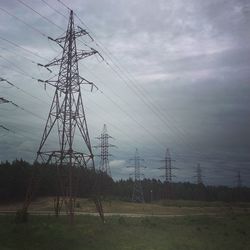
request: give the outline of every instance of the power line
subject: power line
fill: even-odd
[[[27,4],[20,0],[17,0],[17,1],[27,8],[31,10],[41,17],[46,20],[50,23],[52,24],[63,31],[64,31],[64,29],[52,21],[48,18],[37,11]]]
[[[38,97],[37,97],[30,93],[25,90],[24,90],[21,88],[15,85],[15,84],[4,78],[0,77],[0,82],[5,82],[11,86],[17,89],[27,95],[33,97],[33,98],[43,102],[47,104],[47,102],[42,99],[41,99]]]
[[[9,132],[10,130],[6,127],[5,126],[0,124],[0,128],[1,128]]]
[[[62,1],[57,1],[60,2],[62,3]],[[44,2],[44,1],[43,0],[43,2]],[[68,9],[69,9],[69,8],[68,7]],[[85,24],[85,26],[86,26],[86,25]]]
[[[0,57],[11,65],[15,67],[17,70],[18,68],[19,73],[25,76],[27,76],[32,79],[34,80],[38,80],[24,70],[8,59],[1,55],[0,56]]]
[[[158,143],[162,146],[162,143],[155,137],[156,136],[152,134],[151,131],[150,131],[144,126],[136,120],[118,104],[111,98],[105,94],[104,93],[103,91],[99,90],[102,94],[114,104],[124,113],[134,121],[142,128],[154,138],[157,142]],[[58,0],[58,2],[60,2],[65,7],[69,10],[71,9],[67,7],[62,1]],[[79,18],[75,13],[74,15],[79,19]],[[85,43],[83,44],[87,46]],[[118,72],[117,72],[118,74],[120,73]],[[50,5],[49,7],[51,7]],[[107,61],[106,63],[108,63]]]
[[[131,136],[131,134],[125,132],[119,127],[115,125],[113,124],[115,123],[109,123],[108,125],[114,129],[122,135],[125,135],[125,138],[130,138],[130,140],[134,143],[129,143],[130,146],[133,147],[137,144],[141,143],[135,139],[135,138]],[[106,116],[108,113],[103,111],[103,106],[100,105],[92,100],[90,101],[104,112],[102,113],[105,114],[105,118],[103,115],[102,118],[103,118],[102,121],[110,120],[111,119],[107,119]],[[99,117],[101,116],[99,112],[97,113],[95,110],[88,107],[88,111],[89,109],[91,113],[95,113],[96,114],[95,117]],[[120,123],[118,124],[121,125],[123,124],[116,119],[116,122]],[[147,148],[150,150],[152,149],[147,146],[148,145],[143,146]],[[126,141],[126,145],[128,144]],[[132,129],[132,128],[133,127],[129,128]]]
[[[126,77],[129,81],[129,82],[134,83],[135,81],[130,79],[128,71],[125,70],[115,63],[111,56],[113,56],[112,53],[99,42],[97,44],[96,40],[95,43],[108,57],[112,62]],[[181,137],[181,141],[186,143],[186,139],[185,136],[186,132],[176,126],[170,127],[164,120],[164,124],[166,124],[170,130],[174,130],[178,133],[175,133],[175,136]],[[164,117],[168,123],[168,121],[166,117],[165,118],[160,108],[151,100],[150,99],[149,103],[153,106],[154,112],[158,113],[158,119],[160,116],[160,118],[162,122]],[[96,37],[94,33],[86,23],[75,13],[74,14],[79,21]],[[145,93],[139,93],[141,94],[141,98],[146,98],[147,107],[148,105],[149,95],[148,94],[145,89],[144,90],[141,86],[141,89],[145,91]],[[72,10],[63,2],[64,1],[58,0],[57,1],[64,6],[67,10]],[[136,83],[134,88],[138,89],[136,90],[140,92],[142,92],[141,91]],[[195,150],[200,156],[204,155],[205,154],[197,150]],[[188,145],[192,146],[192,148],[195,148],[193,144],[189,142]],[[124,81],[123,76],[121,76],[118,71],[119,77],[123,79]],[[106,64],[111,67],[111,66],[105,59]],[[117,74],[117,70],[113,69],[113,72],[114,70]],[[150,107],[150,108],[152,112],[152,107]],[[142,102],[145,104],[145,101]],[[173,118],[170,119],[174,120]]]
[[[39,55],[40,54],[34,53],[34,52],[19,45],[15,43],[14,42],[0,36],[0,39],[12,45],[25,51],[35,56],[40,58],[41,59],[48,61],[47,58],[44,57]]]
[[[170,126],[169,122],[163,114],[161,110],[157,107],[151,99],[147,97],[145,93],[141,91],[138,86],[140,85],[136,83],[133,85],[130,84],[134,82],[127,76],[123,72],[124,70],[116,63],[114,61],[109,54],[107,54],[102,48],[102,51],[106,54],[113,64],[115,66],[119,69],[118,70],[114,69],[106,60],[106,65],[108,65],[112,70],[129,88],[135,95],[139,97],[139,98],[158,118],[161,122],[163,122],[166,127],[172,132],[175,137],[179,137],[180,141],[180,142],[184,142],[186,144],[186,140],[184,133],[179,129],[175,126]],[[193,144],[189,142],[187,145],[189,145],[195,148]],[[200,155],[201,153],[197,151]]]
[[[161,142],[159,140],[154,134],[139,122],[131,115],[125,110],[117,103],[111,98],[101,90],[99,88],[100,93],[101,93],[109,100],[120,110],[124,113],[138,125],[146,131],[161,147],[164,147],[164,144]]]
[[[10,68],[5,66],[5,67],[1,65],[0,66],[1,67],[7,68],[7,69],[17,73],[30,79],[35,80],[36,80],[36,82],[40,83],[40,80],[33,77],[33,76],[25,74],[21,72],[14,69],[10,69]],[[44,85],[44,88],[46,95],[50,98],[52,97],[50,96],[49,96],[46,90],[46,85]],[[43,87],[42,87],[39,85],[42,89]],[[54,77],[57,75],[52,76]]]
[[[1,7],[0,6],[0,10],[1,10],[10,16],[14,18],[22,23],[31,29],[35,31],[41,35],[45,37],[47,37],[46,34],[45,34],[33,26],[24,21],[18,17],[9,12]]]
[[[170,127],[170,125],[165,122],[169,122],[167,118],[165,117],[166,113],[163,114],[160,108],[150,99],[148,94],[145,89],[139,87],[139,85],[133,79],[132,81],[130,77],[128,77],[128,71],[125,71],[127,70],[121,68],[117,63],[115,63],[111,56],[113,56],[116,61],[118,62],[118,61],[107,48],[105,48],[98,40],[98,44],[96,41],[96,45],[101,48],[102,51],[106,54],[113,64],[114,65],[120,70],[127,79],[127,80],[133,84],[134,83],[136,84],[131,87],[133,87],[133,91],[137,96],[139,92],[139,97],[144,104],[171,130],[174,129],[177,133],[178,134],[174,133],[175,136],[181,136],[181,141],[186,143],[185,133],[181,129],[176,126]],[[97,40],[95,35],[94,33],[86,23],[75,13],[75,15],[80,22],[95,36],[95,40]],[[202,153],[196,150],[193,144],[189,142],[188,145],[192,146],[197,152],[197,153],[202,154]],[[120,79],[124,80],[122,76],[114,69],[112,70],[118,73]],[[65,7],[70,8],[60,1],[59,2],[62,3]],[[107,65],[112,68],[110,64],[106,61]],[[128,82],[125,79],[124,83],[127,85]],[[144,93],[140,90],[144,90],[145,93]],[[147,101],[143,100],[146,99]],[[174,120],[173,117],[172,120]]]
[[[9,103],[16,107],[17,108],[18,108],[38,118],[42,120],[46,120],[45,119],[41,117],[35,113],[34,113],[31,111],[19,105],[14,102],[3,97],[0,97],[0,103]]]
[[[44,3],[50,8],[56,12],[60,15],[62,16],[67,20],[68,19],[65,15],[60,12],[55,8],[49,4],[49,3],[44,0],[40,0]]]
[[[163,119],[164,115],[163,114],[157,106],[142,92],[138,86],[137,82],[135,85],[130,85],[129,82],[133,84],[135,82],[128,77],[124,72],[127,72],[119,66],[112,58],[111,55],[112,55],[110,51],[106,48],[99,41],[97,42],[99,43],[95,42],[96,44],[105,54],[108,57],[115,67],[117,67],[119,71],[115,69],[104,59],[106,63],[112,70],[129,88],[135,95],[139,97],[139,98],[156,116],[167,126],[170,131],[174,128],[178,134],[174,133],[175,136],[180,136],[180,132],[178,128],[176,127],[171,127],[168,123],[167,124],[165,119]],[[94,33],[86,23],[75,13],[75,15],[80,22],[96,37]],[[70,9],[66,4],[59,0],[58,0],[62,5],[68,9]],[[120,71],[124,75],[120,75],[122,74],[118,72]],[[184,142],[186,141],[184,138]],[[183,137],[182,140],[180,141],[183,141]]]
[[[121,111],[134,122],[135,122],[135,118],[131,118],[132,116],[127,112],[126,112],[119,104],[120,108],[119,107],[117,108]],[[105,96],[105,94],[101,92],[104,92],[99,90],[101,89],[98,89],[100,93],[104,95],[106,99],[107,99],[113,104],[117,102],[110,97]],[[122,100],[122,97],[115,92],[114,90],[109,88],[109,91],[113,93],[119,100]],[[97,78],[99,83],[100,83],[99,77],[98,77],[92,72],[91,71],[89,68],[84,65],[84,67],[88,70]],[[135,123],[145,130],[143,124],[142,127],[140,123],[139,125],[138,122]],[[154,136],[157,141],[158,144],[159,142],[162,147],[162,142],[161,142]],[[124,104],[129,105],[127,106],[131,106],[124,100],[123,99]],[[148,133],[149,132],[146,128],[146,132]],[[106,87],[107,89],[107,86]]]
[[[71,11],[71,10],[66,4],[65,5],[63,1],[59,0],[57,0],[58,2],[62,4],[66,9],[67,7],[67,10]],[[75,12],[74,15],[76,15]]]
[[[21,55],[15,52],[14,51],[4,47],[0,47],[0,49],[4,50],[2,51],[7,51],[13,54],[23,58],[32,63],[36,65],[38,64],[38,63],[31,59],[23,55]]]

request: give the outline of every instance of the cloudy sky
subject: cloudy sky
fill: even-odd
[[[79,39],[77,48],[85,50],[84,43],[98,50],[106,61],[96,56],[81,61],[79,66],[81,75],[96,84],[103,93],[96,91],[91,92],[87,86],[82,88],[83,98],[92,145],[99,144],[95,137],[101,133],[103,124],[107,124],[109,134],[115,138],[111,143],[118,147],[111,149],[113,156],[110,161],[113,178],[128,178],[131,169],[125,167],[129,165],[128,159],[134,156],[135,149],[138,148],[147,168],[143,170],[145,177],[159,178],[163,173],[157,169],[161,164],[158,160],[164,158],[166,148],[170,148],[174,167],[175,181],[195,181],[195,171],[197,163],[201,164],[204,184],[214,184],[237,185],[237,171],[241,170],[242,180],[245,185],[250,185],[250,66],[250,1],[238,0],[189,0],[137,0],[133,1],[115,0],[64,0],[63,2],[75,11],[75,24],[87,29],[95,39],[94,43],[86,37]],[[45,64],[61,53],[61,49],[46,37],[60,37],[66,29],[69,13],[60,1],[36,0],[0,0],[0,77],[8,80],[20,89],[12,87],[5,82],[0,82],[0,96],[12,101],[25,109],[25,111],[8,104],[0,104],[0,124],[11,130],[0,129],[0,160],[11,160],[19,158],[33,162],[42,135],[54,91],[53,87],[45,87],[36,79],[47,79],[58,72],[49,73],[46,69],[37,66],[37,63]]]

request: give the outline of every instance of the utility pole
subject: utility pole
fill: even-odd
[[[172,178],[174,177],[172,173],[172,169],[173,169],[172,165],[172,161],[173,161],[171,157],[169,149],[167,148],[166,150],[165,157],[162,161],[161,159],[160,161],[165,163],[163,167],[157,168],[160,169],[164,169],[164,175],[160,177],[164,177],[164,182],[166,187],[165,191],[166,199],[168,199],[172,197]]]
[[[97,139],[100,140],[100,144],[94,147],[99,148],[100,148],[100,159],[99,170],[104,173],[105,173],[111,177],[111,172],[109,164],[109,156],[113,156],[110,154],[109,153],[109,148],[111,147],[115,147],[115,145],[109,144],[109,139],[113,139],[114,138],[110,136],[107,131],[107,127],[105,123],[101,134]]]
[[[45,127],[37,154],[35,162],[40,162],[45,165],[52,164],[56,166],[57,170],[57,181],[60,190],[55,200],[55,212],[57,216],[63,203],[72,225],[74,219],[74,209],[77,190],[76,184],[78,177],[76,171],[77,168],[87,168],[95,169],[94,160],[88,130],[81,91],[81,85],[86,84],[90,85],[92,90],[94,84],[88,81],[79,75],[78,61],[80,60],[99,53],[95,49],[83,50],[77,50],[76,39],[82,36],[89,36],[88,32],[78,26],[77,29],[74,25],[73,12],[71,9],[67,30],[65,34],[56,39],[48,38],[57,43],[62,49],[62,56],[54,58],[51,62],[45,65],[39,65],[44,67],[51,71],[49,67],[59,67],[59,74],[54,78],[45,81],[39,80],[41,82],[55,87],[55,92]],[[37,173],[34,173],[27,191],[25,201],[23,207],[23,213],[27,213],[28,208],[31,202],[37,181]],[[94,200],[97,210],[104,221],[102,206],[98,196],[94,196]],[[78,150],[74,139],[77,131],[81,138],[81,146]],[[55,134],[58,139],[58,145],[48,146],[50,140]],[[56,133],[52,134],[53,130]]]
[[[134,169],[134,186],[133,190],[132,199],[133,202],[144,203],[144,198],[142,186],[141,181],[141,170],[142,166],[144,169],[145,167],[140,165],[140,162],[145,160],[143,159],[141,159],[138,152],[138,148],[137,150],[136,148],[135,157],[132,159],[129,160],[134,162],[134,165],[128,167],[133,167]]]

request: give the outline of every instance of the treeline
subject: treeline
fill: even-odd
[[[24,200],[25,194],[34,168],[36,167],[37,169],[39,184],[36,192],[36,196],[55,196],[58,190],[57,173],[57,168],[52,165],[47,166],[41,165],[32,165],[22,160],[16,160],[11,163],[9,162],[4,162],[0,163],[0,202],[13,201],[17,201]],[[250,188],[245,187],[237,188],[232,188],[224,186],[210,186],[198,185],[190,183],[173,183],[170,185],[155,179],[143,179],[142,184],[145,202],[148,202],[166,199],[199,200],[204,201],[225,201],[229,202],[234,201],[250,201]],[[93,195],[98,191],[104,198],[109,198],[130,201],[132,196],[134,183],[132,179],[115,181],[107,175],[87,169],[77,169],[75,175],[74,185],[77,185],[77,196],[80,197],[87,198]]]

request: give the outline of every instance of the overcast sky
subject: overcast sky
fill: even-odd
[[[129,165],[128,159],[132,158],[137,147],[147,167],[143,172],[146,177],[158,178],[164,173],[157,169],[161,165],[157,160],[164,158],[166,148],[169,148],[174,162],[175,181],[195,181],[195,170],[197,163],[201,164],[205,184],[214,184],[237,185],[237,170],[241,170],[243,184],[250,185],[250,18],[250,3],[246,0],[189,0],[136,0],[132,1],[118,0],[64,0],[63,2],[75,11],[83,22],[75,18],[76,24],[88,30],[96,40],[96,43],[85,37],[78,41],[79,49],[84,49],[83,41],[89,46],[97,49],[104,56],[105,62],[96,56],[80,62],[80,75],[96,84],[105,95],[98,91],[90,92],[89,87],[83,87],[83,98],[92,145],[99,144],[95,137],[101,133],[103,124],[107,124],[108,133],[116,139],[109,141],[119,147],[110,149],[113,156],[110,160],[111,171],[114,178],[128,178],[132,170],[125,167]],[[61,49],[45,36],[49,36],[55,38],[61,36],[66,29],[69,15],[68,10],[57,0],[22,0],[23,4],[19,0],[0,1],[0,77],[5,78],[29,94],[23,92],[10,86],[4,82],[0,82],[0,96],[12,101],[32,113],[21,110],[9,104],[0,104],[0,124],[14,132],[0,131],[0,161],[20,158],[33,162],[40,142],[54,91],[53,87],[45,87],[35,79],[45,80],[52,76],[47,70],[36,65],[38,63],[46,63],[61,53]],[[24,3],[44,16],[47,20],[28,8]],[[42,57],[36,56],[13,44],[18,45]]]

